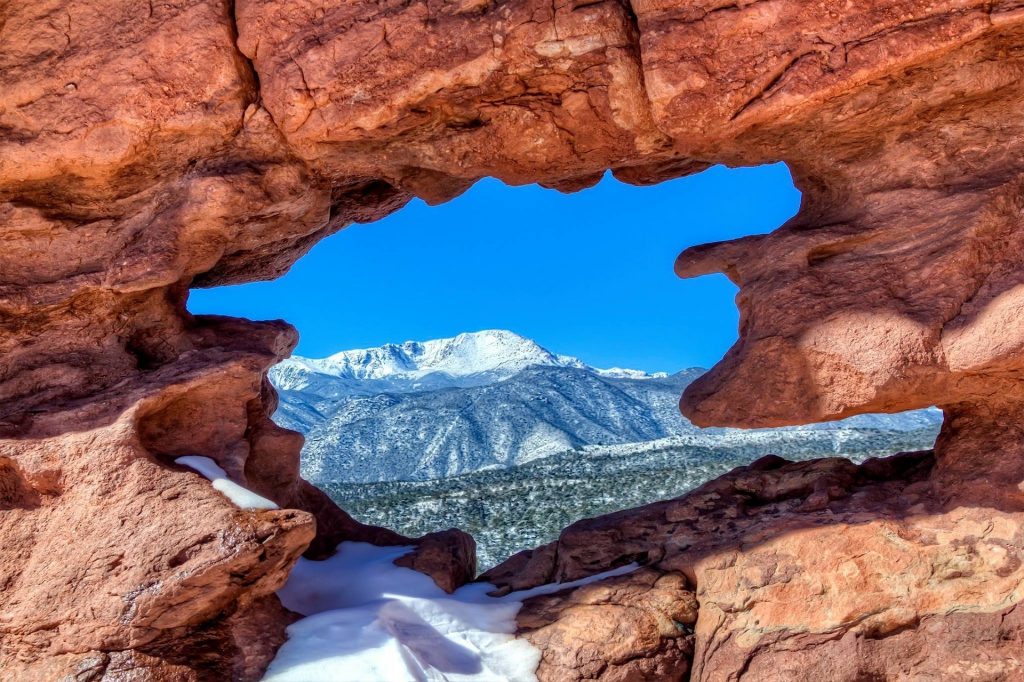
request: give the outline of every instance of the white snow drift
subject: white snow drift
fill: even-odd
[[[487,596],[495,587],[487,583],[472,583],[448,595],[423,573],[394,565],[394,560],[413,550],[413,546],[381,547],[365,543],[347,542],[340,544],[335,555],[324,561],[299,560],[278,595],[287,608],[306,617],[287,627],[288,638],[269,667],[262,682],[535,682],[541,653],[524,640],[515,638],[516,617],[524,599],[576,587],[636,570],[636,563],[572,582],[545,585],[499,597]],[[225,471],[208,457],[195,455],[178,457],[175,461],[200,473],[237,506],[248,509],[277,509],[277,505],[228,479]]]
[[[278,509],[278,504],[249,490],[230,480],[227,476],[226,472],[211,459],[204,456],[190,455],[176,458],[174,462],[193,469],[212,482],[212,487],[222,493],[235,505],[244,509]]]
[[[411,551],[412,547],[379,547],[364,543],[342,542],[333,558],[318,562],[300,559],[285,586],[277,593],[286,607],[307,617],[288,627],[288,639],[268,669],[263,682],[533,682],[541,653],[524,640],[514,638],[516,616],[524,599],[585,584],[635,570],[634,564],[569,583],[547,585],[497,598],[486,596],[495,586],[481,582],[464,586],[449,596],[426,575],[392,564],[395,559]]]

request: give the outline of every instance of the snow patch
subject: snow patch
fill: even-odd
[[[227,478],[226,472],[211,459],[204,456],[190,455],[176,458],[176,463],[193,469],[212,482],[212,487],[223,494],[235,505],[244,509],[278,509],[278,505],[272,501],[257,494],[241,486]]]
[[[410,547],[379,547],[365,543],[343,542],[333,557],[323,561],[299,560],[278,596],[286,607],[307,617],[288,627],[288,638],[268,669],[263,682],[534,682],[541,653],[524,640],[515,638],[516,616],[524,599],[584,585],[637,569],[636,563],[573,582],[545,585],[499,597],[488,596],[494,585],[473,582],[448,595],[423,573],[394,565],[394,560],[414,549]]]
[[[614,367],[605,369],[597,368],[593,368],[593,371],[599,375],[609,378],[634,379],[638,380],[651,379],[663,379],[670,375],[666,372],[656,372],[650,373],[640,370]]]

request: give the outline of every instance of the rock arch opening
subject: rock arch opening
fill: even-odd
[[[695,427],[678,412],[678,396],[736,342],[735,286],[723,277],[681,280],[669,268],[674,257],[686,247],[768,233],[796,214],[800,198],[784,163],[756,168],[717,168],[649,187],[628,186],[609,176],[592,188],[568,195],[536,187],[510,187],[488,179],[441,207],[416,202],[374,225],[350,227],[316,247],[282,277],[270,282],[191,292],[190,309],[252,318],[282,317],[296,324],[300,340],[296,355],[269,370],[278,397],[274,421],[305,436],[300,472],[358,520],[415,537],[455,527],[475,537],[481,571],[516,553],[554,540],[562,529],[579,520],[676,497],[713,478],[770,453],[798,460],[839,454],[860,461],[870,456],[931,447],[941,418],[936,411],[891,416],[867,415],[814,427],[749,431]]]

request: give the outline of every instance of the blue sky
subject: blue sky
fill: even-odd
[[[715,363],[736,339],[735,287],[720,274],[684,281],[673,275],[673,260],[682,249],[692,245],[770,231],[797,212],[800,197],[784,164],[741,169],[713,168],[701,174],[648,187],[631,187],[608,177],[595,187],[569,196],[535,186],[511,187],[487,178],[450,203],[432,208],[417,200],[392,216],[371,225],[354,225],[320,243],[276,281],[192,291],[189,310],[262,319],[286,319],[301,332],[297,354],[319,358],[344,349],[370,347],[385,343],[438,338],[489,328],[506,328],[534,339],[554,352],[574,355],[595,366],[670,371]]]

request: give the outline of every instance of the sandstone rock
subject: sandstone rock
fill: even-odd
[[[697,602],[682,576],[646,569],[640,569],[635,572],[551,595],[532,598],[524,602],[518,621],[522,635],[542,652],[542,660],[537,673],[540,682],[568,682],[577,680],[626,681],[676,681],[686,679],[693,653],[693,626],[697,619]]]
[[[529,0],[468,2],[350,3],[327,8],[316,2],[281,3],[274,0],[245,0],[237,3],[239,46],[259,74],[262,101],[293,149],[312,165],[327,174],[352,173],[382,178],[433,202],[453,197],[482,176],[493,175],[513,183],[541,182],[576,189],[595,182],[606,168],[670,154],[670,139],[655,126],[647,102],[638,52],[637,31],[628,5],[616,1],[585,3]]]
[[[750,2],[466,0],[322,4],[273,0],[172,0],[142,8],[122,0],[16,0],[0,3],[0,582],[0,666],[11,679],[198,678],[210,672],[254,680],[288,617],[266,601],[298,555],[324,556],[341,539],[403,544],[409,539],[357,523],[297,476],[298,438],[269,422],[275,400],[264,375],[296,342],[288,325],[191,316],[185,306],[189,288],[276,277],[320,239],[352,223],[379,220],[415,196],[443,202],[485,175],[571,191],[590,185],[609,169],[626,181],[649,184],[712,165],[787,161],[804,196],[801,214],[771,235],[687,250],[676,264],[681,276],[723,271],[740,286],[741,339],[717,367],[687,390],[682,409],[699,424],[765,426],[938,404],[948,415],[935,455],[857,467],[832,461],[782,466],[771,460],[679,500],[576,525],[557,542],[491,572],[505,588],[585,575],[638,559],[659,572],[685,574],[700,598],[693,676],[884,677],[942,675],[1014,677],[1021,497],[1021,223],[1024,167],[1024,11],[1015,0],[755,1]],[[236,480],[283,506],[276,512],[242,512],[172,459],[185,453],[210,456]],[[468,538],[453,534],[428,540],[410,561],[450,589],[470,574]],[[665,649],[645,649],[628,674],[658,674]],[[263,621],[266,638],[249,651],[228,643]],[[571,638],[574,615],[536,631]],[[551,666],[571,655],[551,647]]]
[[[992,57],[1004,49],[980,39],[950,52],[948,58],[914,68],[906,76],[873,83],[858,94],[828,100],[814,115],[820,132],[807,131],[796,144],[829,146],[828,162],[835,170],[825,172],[810,153],[800,154],[810,165],[793,164],[798,176],[808,175],[801,214],[772,234],[686,250],[677,260],[677,273],[687,277],[721,270],[740,286],[741,338],[720,364],[688,388],[681,407],[696,423],[771,426],[837,418],[862,412],[903,410],[930,405],[953,406],[996,391],[1012,394],[1016,389],[1016,337],[1002,321],[1014,309],[1019,263],[1020,170],[1016,133],[998,148],[979,139],[967,149],[942,142],[958,126],[1015,126],[1010,111],[1016,91]],[[888,128],[877,130],[877,144],[871,144],[846,126],[869,126],[861,107],[884,118]],[[897,113],[889,88],[904,89],[922,95]],[[964,106],[954,113],[949,104],[955,100]],[[830,147],[824,134],[839,141]],[[976,84],[990,94],[971,91]],[[751,381],[763,388],[751,392]]]
[[[416,570],[432,577],[437,585],[449,593],[474,579],[477,573],[476,564],[476,544],[471,536],[456,529],[426,534],[417,540],[415,549],[410,553],[396,560],[394,564]]]
[[[1024,507],[966,506],[945,496],[932,479],[934,461],[932,453],[911,453],[854,466],[840,459],[785,464],[777,459],[738,469],[681,498],[575,524],[564,531],[554,547],[556,561],[534,584],[573,579],[639,558],[654,575],[686,575],[699,601],[692,674],[693,680],[763,680],[963,679],[1018,680],[1024,673],[1019,608],[1020,588],[1024,581]],[[563,657],[574,675],[587,675],[587,637],[565,640],[544,658]],[[611,609],[598,613],[590,631],[614,627],[620,620]],[[481,577],[503,586],[504,565]],[[823,490],[831,490],[823,504],[806,504]],[[533,616],[525,608],[519,624],[530,628]],[[641,659],[641,645],[624,656]],[[676,595],[675,604],[689,603]]]

